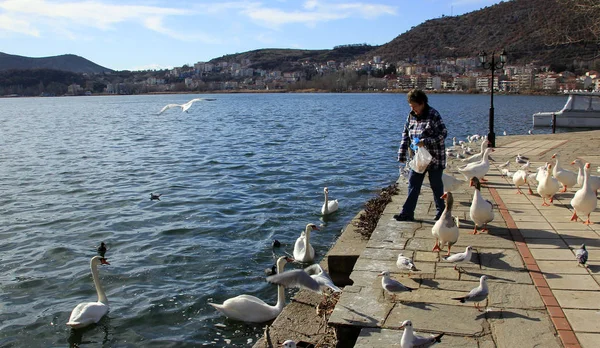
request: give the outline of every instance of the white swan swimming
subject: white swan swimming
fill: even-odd
[[[571,205],[574,210],[572,218],[571,216],[571,221],[577,221],[578,215],[583,218],[587,216],[587,220],[583,223],[588,225],[594,223],[590,221],[590,214],[596,209],[597,205],[596,191],[591,187],[589,179],[591,174],[589,173],[590,167],[590,163],[586,163],[584,169],[584,179],[582,187],[577,191],[571,201]]]
[[[314,260],[315,253],[314,249],[310,243],[310,235],[311,231],[320,229],[314,224],[310,223],[307,224],[305,229],[297,239],[295,243],[294,249],[293,253],[294,259],[300,262],[310,262]]]
[[[285,289],[283,285],[278,285],[278,292],[277,303],[273,306],[266,303],[262,300],[254,296],[244,294],[228,299],[221,304],[209,303],[210,305],[229,318],[235,320],[260,323],[272,320],[280,314],[285,305]],[[277,269],[278,273],[282,273],[286,263],[294,261],[291,258],[285,256],[278,258],[277,265]]]
[[[211,98],[195,98],[183,104],[169,104],[163,107],[157,115],[161,114],[167,110],[176,107],[180,107],[182,110],[182,112],[187,112],[187,111],[192,105],[194,103],[198,101],[213,101],[217,99]]]
[[[328,196],[329,192],[328,187],[324,187],[324,200],[325,198],[321,211],[322,215],[327,215],[332,213],[338,210],[339,204],[338,199],[329,201]]]
[[[72,311],[69,320],[66,324],[67,325],[75,329],[84,327],[96,323],[108,312],[109,308],[108,301],[99,279],[97,266],[101,264],[109,265],[108,261],[104,258],[100,256],[95,256],[90,261],[90,267],[93,280],[98,297],[98,302],[86,302],[78,304]]]

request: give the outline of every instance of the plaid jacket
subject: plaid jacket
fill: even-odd
[[[398,161],[402,162],[406,162],[408,149],[413,139],[417,137],[424,142],[424,147],[429,151],[433,158],[430,166],[440,169],[445,169],[446,164],[445,141],[447,134],[447,130],[438,111],[428,105],[426,105],[422,116],[417,116],[412,110],[409,114],[402,133],[402,138],[398,152]]]

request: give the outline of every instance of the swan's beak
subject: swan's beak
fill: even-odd
[[[319,226],[314,225],[312,229],[314,230],[318,230],[316,231],[321,230],[317,227]]]
[[[110,263],[105,259],[107,258],[101,258],[100,260],[102,265],[103,264],[110,265]]]
[[[289,257],[285,257],[286,262],[291,263],[291,262],[295,262],[295,259]]]

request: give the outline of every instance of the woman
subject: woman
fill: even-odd
[[[432,156],[432,160],[423,174],[410,170],[408,181],[408,195],[400,213],[393,217],[399,221],[414,221],[414,214],[423,181],[426,173],[429,173],[429,180],[434,197],[437,212],[434,220],[438,220],[444,209],[443,190],[442,174],[446,165],[445,142],[447,130],[438,111],[428,105],[428,96],[421,90],[413,89],[408,93],[407,97],[411,110],[406,121],[402,135],[402,139],[398,153],[398,162],[406,163],[409,146],[412,142],[419,148],[425,148]]]

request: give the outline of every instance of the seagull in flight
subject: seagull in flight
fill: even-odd
[[[189,108],[193,105],[192,104],[198,101],[212,101],[217,100],[214,98],[195,98],[183,104],[169,104],[163,107],[159,113],[158,112],[158,116],[167,110],[175,107],[179,107],[183,110],[181,111],[187,113]]]

